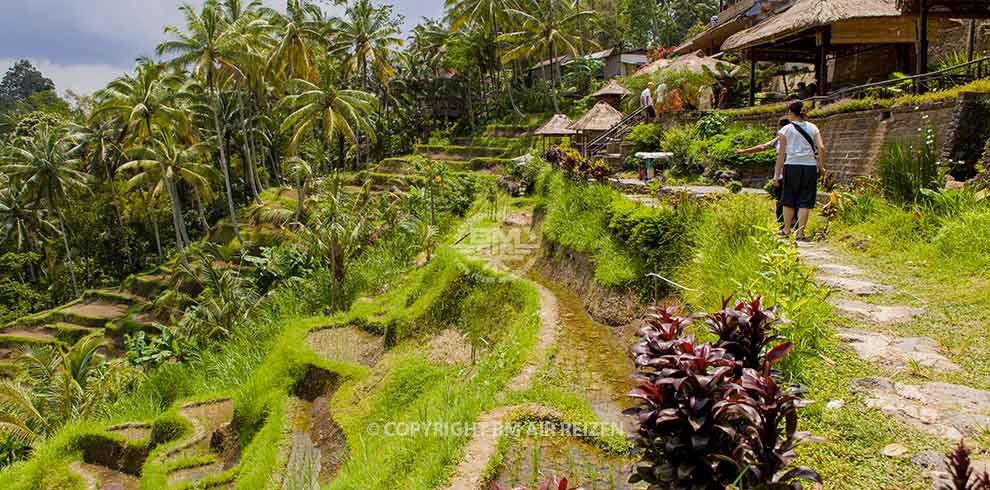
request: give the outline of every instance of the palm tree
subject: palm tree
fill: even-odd
[[[0,190],[0,244],[13,241],[18,252],[31,251],[37,250],[39,246],[39,238],[45,235],[56,235],[56,227],[44,217],[44,210],[37,202],[26,198],[23,187],[12,181],[6,181],[4,189]],[[30,274],[33,281],[35,276],[34,264],[30,262],[29,267]]]
[[[183,68],[192,67],[194,73],[205,80],[208,94],[213,106],[212,116],[226,189],[228,209],[235,235],[239,241],[243,242],[237,222],[229,169],[225,145],[226,129],[221,123],[220,85],[222,85],[224,72],[238,72],[237,60],[242,54],[241,50],[240,33],[243,29],[243,24],[248,22],[249,17],[245,16],[238,20],[236,25],[229,24],[224,17],[216,0],[207,0],[199,13],[191,4],[184,4],[179,8],[185,17],[187,33],[169,25],[164,31],[175,38],[158,45],[158,56],[172,56],[170,63],[174,66]]]
[[[16,361],[23,369],[24,376],[21,381],[0,381],[0,433],[27,444],[32,444],[53,432],[70,420],[95,414],[113,394],[111,390],[103,390],[106,379],[113,377],[115,368],[107,363],[100,352],[106,345],[101,336],[91,335],[80,340],[70,348],[46,346],[36,348],[21,354]]]
[[[320,213],[313,219],[311,224],[302,230],[299,237],[302,248],[316,261],[330,269],[330,288],[329,295],[331,312],[343,307],[344,293],[343,287],[348,275],[348,267],[351,261],[363,248],[368,242],[367,237],[371,229],[373,210],[369,204],[370,192],[366,186],[358,196],[349,196],[343,189],[343,184],[337,174],[331,178],[328,190],[324,195]]]
[[[104,100],[93,112],[90,119],[114,118],[124,126],[123,131],[116,139],[117,143],[126,140],[137,145],[153,134],[155,127],[175,124],[185,116],[175,106],[177,100],[175,96],[176,88],[181,84],[181,76],[167,72],[165,66],[147,59],[139,59],[134,76],[126,75],[111,82],[101,96]]]
[[[304,212],[305,201],[306,197],[306,183],[308,179],[312,174],[312,169],[308,163],[298,156],[290,157],[286,162],[290,165],[291,172],[291,176],[295,179],[298,203],[297,207],[297,211],[294,219],[296,223],[301,223]]]
[[[304,80],[298,79],[291,82],[296,92],[287,96],[281,101],[280,106],[288,109],[290,113],[282,123],[280,132],[292,134],[291,147],[297,149],[304,138],[309,137],[314,131],[318,130],[325,145],[331,146],[340,135],[351,143],[358,142],[357,133],[363,129],[370,138],[374,139],[374,134],[366,116],[378,106],[374,96],[358,90],[340,90],[327,84],[320,85]]]
[[[478,29],[488,33],[484,35],[488,50],[486,61],[490,68],[490,73],[493,83],[497,86],[501,84],[498,75],[501,70],[498,48],[500,29],[500,22],[505,16],[516,4],[516,0],[446,0],[447,15],[451,22],[451,28],[456,32],[466,28],[473,28],[472,23]],[[511,89],[511,80],[507,88],[515,111],[521,115],[520,111],[516,108]]]
[[[375,73],[379,81],[383,86],[388,84],[388,80],[395,76],[394,68],[386,61],[392,53],[402,47],[403,41],[398,37],[400,32],[396,20],[391,17],[391,7],[375,8],[369,0],[358,0],[347,8],[345,18],[340,21],[336,35],[339,47],[349,53],[348,66],[352,73],[359,75],[364,89],[370,90],[369,68]]]
[[[71,141],[63,132],[41,125],[33,136],[20,138],[9,150],[11,160],[0,169],[8,174],[12,180],[24,186],[27,193],[39,201],[44,203],[48,211],[57,217],[66,255],[66,264],[69,270],[74,290],[78,295],[78,284],[76,280],[71,249],[69,245],[68,232],[65,222],[63,208],[67,203],[70,192],[88,192],[86,184],[91,176],[73,167],[78,162],[70,158]]]
[[[185,247],[190,244],[182,211],[182,206],[176,188],[176,178],[182,179],[195,189],[209,188],[211,167],[200,162],[200,158],[206,151],[205,145],[201,143],[188,147],[182,147],[171,130],[159,129],[148,145],[134,148],[131,152],[137,158],[120,167],[120,172],[137,172],[127,183],[128,188],[152,182],[159,182],[156,187],[164,186],[171,202],[173,223],[178,251],[183,265],[189,265],[185,252]],[[159,189],[155,189],[154,195],[160,194]]]
[[[207,244],[205,249],[196,256],[197,268],[192,268],[186,263],[183,267],[184,275],[201,285],[202,290],[180,323],[178,333],[184,337],[199,340],[207,340],[227,337],[232,333],[236,323],[246,318],[260,299],[250,282],[233,269],[221,266],[218,261],[225,255],[216,244]]]
[[[560,80],[560,55],[565,54],[580,56],[578,47],[582,42],[581,34],[575,32],[574,26],[579,20],[592,16],[593,11],[577,11],[571,3],[566,0],[520,0],[520,7],[508,10],[520,23],[519,30],[499,36],[500,41],[508,42],[513,47],[502,56],[502,62],[509,62],[517,59],[549,56],[551,72],[554,88],[551,92],[554,110],[559,111],[556,94],[556,86]],[[544,84],[547,80],[546,71],[544,66]],[[594,46],[592,41],[584,41]]]
[[[76,145],[71,152],[77,155],[85,162],[87,171],[99,180],[108,184],[118,225],[122,223],[121,209],[114,177],[120,164],[122,151],[119,142],[121,128],[116,120],[109,118],[89,118],[86,122],[79,124],[69,124],[69,133],[71,138]]]
[[[315,81],[317,74],[313,57],[313,48],[327,42],[327,28],[328,22],[319,6],[306,0],[288,0],[286,12],[284,16],[268,9],[270,22],[277,31],[277,42],[271,51],[267,61],[268,67],[272,72],[286,80],[299,78]]]

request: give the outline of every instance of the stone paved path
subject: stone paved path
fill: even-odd
[[[798,243],[801,261],[815,267],[817,281],[834,292],[831,302],[842,316],[858,323],[861,329],[840,329],[837,336],[859,356],[895,373],[918,366],[938,372],[956,371],[960,367],[941,353],[942,347],[936,340],[929,337],[897,337],[873,330],[894,324],[910,322],[924,315],[924,309],[903,305],[889,305],[869,303],[849,297],[875,297],[878,303],[895,287],[874,282],[863,269],[846,263],[826,243]],[[925,432],[953,442],[963,439],[970,440],[990,428],[990,392],[944,382],[930,382],[918,385],[898,382],[885,377],[876,376],[852,381],[854,390],[865,398],[865,403],[899,419]],[[936,451],[925,451],[911,457],[912,462],[932,472],[933,488],[937,488],[945,476],[944,455]],[[990,467],[990,461],[973,461],[976,467]]]

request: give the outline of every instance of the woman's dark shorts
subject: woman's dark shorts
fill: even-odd
[[[817,185],[818,175],[816,166],[796,165],[785,165],[784,168],[780,202],[786,207],[802,209],[812,209],[816,207],[817,195]]]

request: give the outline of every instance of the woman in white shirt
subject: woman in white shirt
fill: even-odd
[[[781,188],[781,201],[784,207],[784,218],[783,233],[789,236],[792,230],[792,223],[796,212],[798,217],[797,240],[804,240],[810,210],[816,206],[818,177],[825,174],[825,154],[826,150],[822,136],[818,128],[813,124],[804,120],[804,107],[802,101],[795,101],[788,106],[787,118],[792,123],[779,130],[779,148],[775,172],[775,185]]]

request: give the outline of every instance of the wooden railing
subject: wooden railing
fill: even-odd
[[[860,85],[838,90],[823,96],[812,97],[804,100],[815,103],[824,103],[847,98],[863,98],[869,96],[884,98],[893,98],[904,91],[903,87],[918,93],[935,90],[943,90],[958,86],[990,75],[990,57],[984,57],[975,60],[936,71],[927,73]]]
[[[647,107],[641,107],[629,115],[625,116],[620,122],[591,141],[582,150],[586,156],[592,156],[600,150],[606,147],[611,142],[618,138],[623,138],[633,127],[646,119],[647,115]]]

